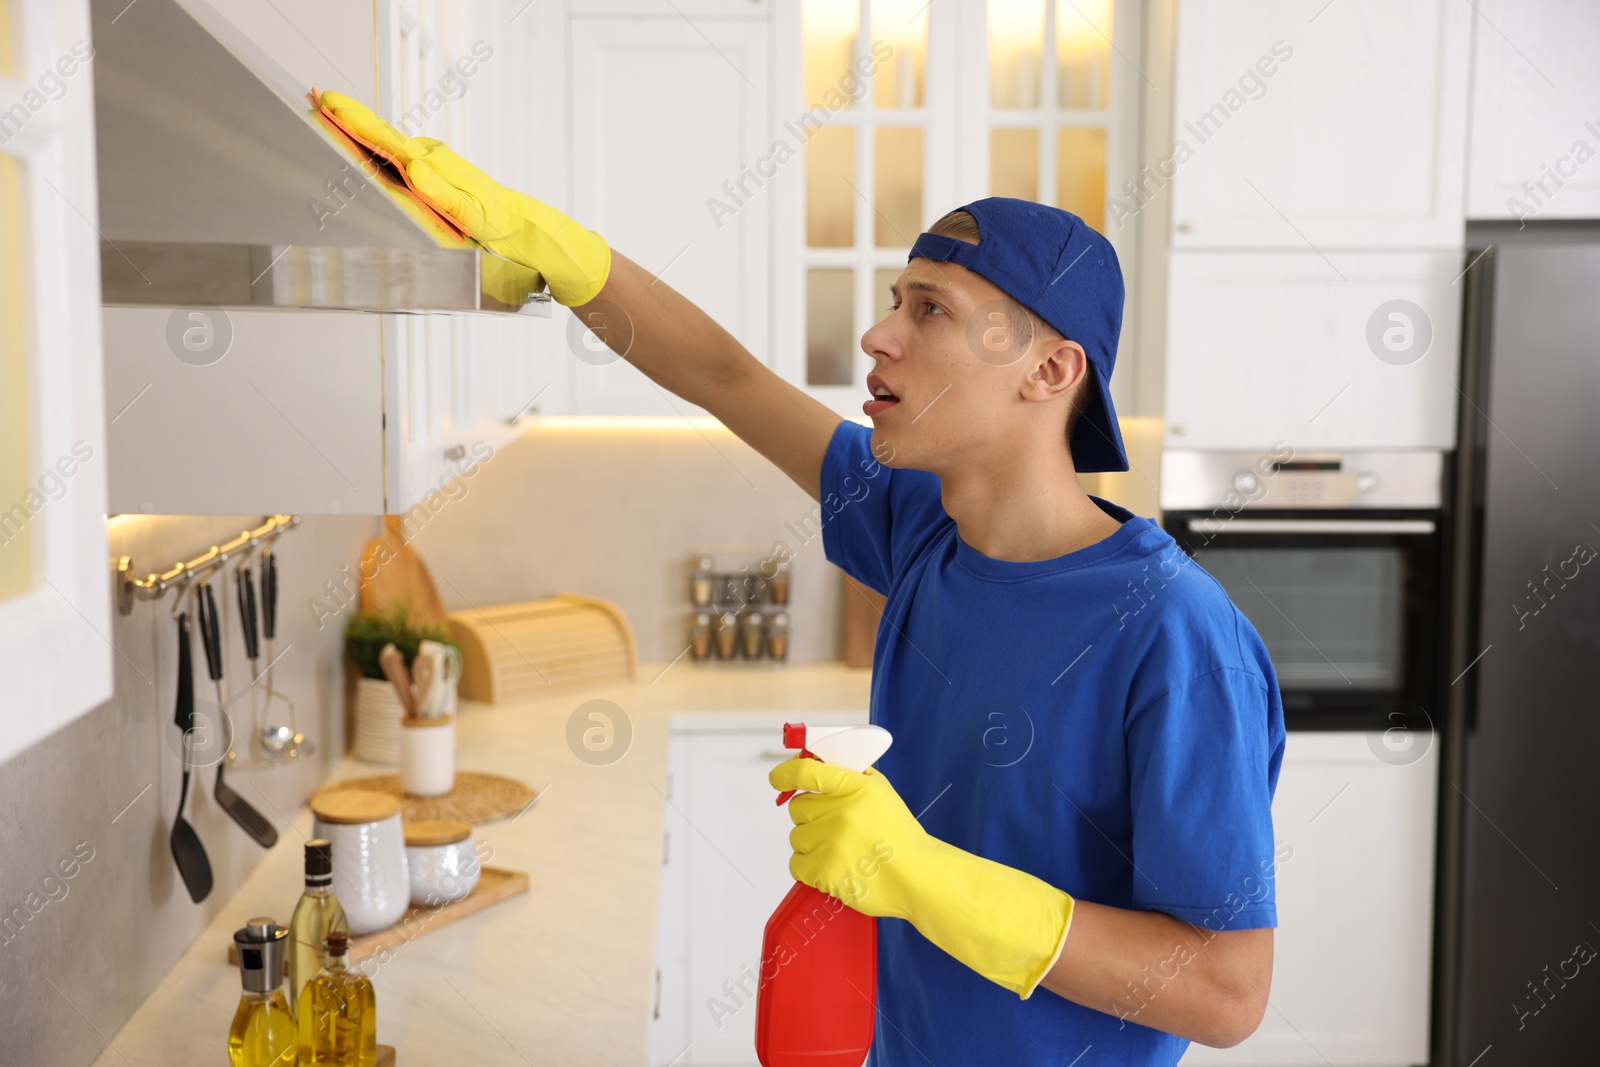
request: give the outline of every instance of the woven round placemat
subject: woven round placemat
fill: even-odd
[[[313,798],[329,793],[347,790],[365,790],[392,795],[400,800],[402,820],[406,822],[425,820],[458,820],[474,824],[485,823],[520,813],[535,797],[536,789],[520,781],[500,775],[468,771],[456,771],[454,789],[448,794],[435,797],[412,797],[404,794],[399,773],[393,773],[341,781],[324,787],[313,794]]]

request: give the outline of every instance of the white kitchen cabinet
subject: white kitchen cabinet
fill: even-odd
[[[1476,0],[1478,18],[1474,37],[1466,215],[1475,219],[1549,219],[1600,218],[1600,67],[1594,60],[1600,49],[1600,7],[1589,0]]]
[[[1167,446],[1197,449],[1266,449],[1281,441],[1296,450],[1451,448],[1454,441],[1462,256],[1452,252],[1172,252],[1169,265],[1166,373]]]
[[[1178,5],[1172,154],[1150,165],[1152,189],[1171,181],[1171,240],[1173,249],[1272,248],[1457,248],[1463,241],[1463,192],[1469,40],[1474,7],[1451,0],[1416,0],[1401,5],[1380,0],[1247,0],[1196,0]],[[1505,25],[1521,24],[1507,14]]]
[[[1438,777],[1437,740],[1407,739],[1425,753],[1410,763],[1411,752],[1386,748],[1382,734],[1291,732],[1272,809],[1279,861],[1276,889],[1278,915],[1270,1005],[1256,1034],[1229,1050],[1192,1045],[1181,1063],[1195,1067],[1400,1067],[1429,1062],[1429,1036],[1436,796]]]
[[[786,808],[777,807],[766,775],[775,764],[792,755],[781,746],[784,715],[719,713],[705,718],[678,716],[674,722],[665,823],[664,864],[657,944],[659,999],[653,1027],[651,1062],[656,1067],[755,1067],[755,995],[765,923],[794,883],[788,872],[790,819]],[[865,711],[786,716],[813,725],[844,725],[866,722]]]
[[[727,196],[722,187],[771,147],[769,28],[767,21],[677,17],[627,20],[577,17],[588,8],[575,4],[570,25],[570,69],[582,73],[582,89],[571,96],[571,157],[574,216],[698,305],[762,360],[770,354],[770,197],[756,195],[733,215],[720,217],[709,210],[712,199]],[[568,313],[557,313],[570,344],[571,410],[579,415],[702,414],[702,409],[663,392],[626,361],[589,339]]]
[[[536,346],[557,328],[550,322],[520,317],[439,314],[385,316],[382,335],[386,423],[385,460],[388,512],[407,510],[459,473],[463,464],[481,460],[511,438],[524,418],[552,411],[554,379],[540,380],[552,361]],[[379,110],[409,134],[438,138],[511,188],[528,188],[536,172],[530,161],[538,146],[528,101],[535,98],[534,80],[524,61],[538,23],[519,20],[507,5],[390,3],[377,8]]]
[[[0,3],[0,121],[0,672],[8,683],[0,706],[0,763],[112,696],[113,659],[105,513],[107,453],[102,385],[98,239],[91,224],[96,200],[92,55],[87,4],[81,0],[12,0]]]

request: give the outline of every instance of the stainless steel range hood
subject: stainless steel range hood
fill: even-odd
[[[106,304],[174,306],[197,301],[238,308],[341,309],[367,311],[482,311],[551,313],[538,273],[487,252],[444,225],[368,164],[359,149],[316,117],[301,85],[204,0],[92,0],[103,300]]]

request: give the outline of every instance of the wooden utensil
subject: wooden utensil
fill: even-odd
[[[361,569],[362,579],[360,601],[363,611],[386,613],[403,603],[407,605],[410,621],[443,627],[448,616],[433,580],[423,560],[406,542],[401,516],[386,516],[386,532],[368,543],[364,552]]]
[[[429,715],[428,696],[434,680],[434,663],[431,657],[419,652],[413,661],[414,674],[413,679],[415,694],[415,703],[419,714]]]
[[[380,652],[379,661],[385,675],[397,692],[407,718],[417,718],[417,702],[410,676],[404,663],[403,655],[394,644],[389,643]]]

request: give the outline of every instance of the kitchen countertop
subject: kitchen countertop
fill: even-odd
[[[375,972],[379,1042],[397,1046],[399,1065],[568,1063],[635,1067],[648,1061],[667,747],[671,730],[764,725],[789,713],[842,712],[863,715],[868,705],[870,673],[829,662],[785,666],[640,664],[636,683],[564,692],[547,698],[500,706],[464,702],[458,717],[458,768],[507,774],[534,785],[541,794],[519,817],[474,827],[474,838],[494,849],[490,865],[529,872],[530,891],[403,945]],[[311,833],[312,815],[305,807],[291,817],[269,811],[281,838],[96,1060],[96,1067],[224,1063],[227,1029],[239,997],[238,971],[225,956],[233,932],[252,916],[271,915],[286,924],[303,885],[302,846]],[[626,712],[633,734],[625,755],[607,766],[585,763],[567,746],[567,721],[582,702],[608,699]],[[348,757],[330,782],[394,770]],[[233,783],[250,800],[260,798],[241,771]]]

